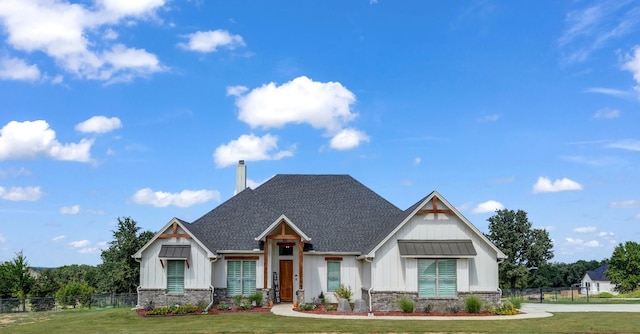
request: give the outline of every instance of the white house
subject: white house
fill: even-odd
[[[586,272],[581,281],[581,285],[580,294],[598,294],[604,292],[614,294],[618,294],[618,292],[614,290],[615,286],[611,282],[609,278],[607,277],[606,272],[610,267],[606,264],[605,264],[595,269]]]
[[[149,242],[133,255],[140,263],[139,306],[152,302],[156,305],[205,301],[211,305],[224,301],[229,302],[233,295],[263,293],[265,302],[310,302],[321,293],[330,301],[335,301],[334,290],[342,284],[351,288],[355,299],[362,299],[374,310],[390,310],[399,308],[396,302],[401,297],[414,299],[418,308],[430,305],[435,308],[461,304],[465,296],[476,295],[491,303],[498,303],[501,295],[498,285],[498,263],[507,257],[441,195],[434,191],[403,211],[348,175],[277,175],[255,189],[246,188],[246,167],[241,160],[238,166],[236,195],[192,223],[175,218],[169,221]]]

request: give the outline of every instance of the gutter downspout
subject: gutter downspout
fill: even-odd
[[[371,275],[371,280],[370,285],[371,285],[368,290],[369,306],[369,311],[368,316],[373,316],[372,307],[372,299],[371,292],[373,288],[373,275]],[[371,258],[365,257],[364,259],[365,261],[370,263],[371,266],[373,266],[373,264]],[[371,267],[370,269],[370,273],[372,273]]]
[[[211,285],[210,284],[209,288],[211,291],[211,295],[210,300],[211,300],[208,306],[203,310],[202,314],[204,314],[208,313],[208,312],[213,305],[214,301],[214,294],[215,288]],[[218,259],[218,257],[216,257],[211,260],[210,259],[211,264],[215,263]]]
[[[142,287],[140,284],[136,289],[137,300],[136,309],[142,308],[142,306],[140,304],[140,290]],[[139,263],[141,263],[141,259],[139,258],[134,258],[135,261]]]

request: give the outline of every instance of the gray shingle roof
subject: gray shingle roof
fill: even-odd
[[[371,246],[372,241],[379,239],[380,232],[388,230],[390,225],[395,226],[404,212],[359,182],[348,175],[277,175],[254,190],[246,189],[187,226],[189,230],[212,251],[233,250],[251,250],[258,247],[258,242],[253,240],[283,214],[288,218],[309,237],[316,251],[363,252]]]
[[[605,264],[593,270],[589,271],[587,271],[587,275],[594,281],[609,281],[610,279],[606,276],[606,272],[609,268],[609,265]]]

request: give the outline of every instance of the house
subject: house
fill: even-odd
[[[580,294],[598,294],[604,292],[614,294],[618,294],[618,292],[614,290],[615,286],[611,282],[609,278],[607,277],[606,272],[609,268],[609,265],[605,264],[595,269],[586,272],[581,281],[581,285]]]
[[[418,308],[427,306],[444,308],[453,305],[461,306],[465,296],[476,295],[491,303],[498,303],[501,295],[498,285],[498,263],[507,257],[441,195],[434,191],[405,210],[401,210],[350,176],[346,175],[276,175],[255,189],[246,188],[246,165],[241,160],[237,168],[236,195],[191,223],[173,217],[146,245],[132,256],[140,262],[139,307],[152,301],[156,305],[205,301],[213,305],[224,301],[229,303],[233,295],[263,293],[264,301],[308,303],[323,293],[327,301],[336,301],[334,291],[342,284],[352,290],[354,299],[363,299],[371,310],[398,310],[398,298],[412,298]]]

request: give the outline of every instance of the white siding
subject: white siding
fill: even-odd
[[[496,259],[496,252],[491,247],[460,219],[454,214],[427,214],[414,216],[403,226],[384,244],[376,251],[374,260],[375,266],[373,281],[375,291],[417,291],[417,265],[415,259],[401,258],[398,249],[397,240],[430,240],[471,239],[478,256],[468,259],[457,259],[457,269],[458,291],[496,291],[498,287],[498,265]]]
[[[303,283],[305,292],[305,302],[311,302],[313,297],[318,297],[321,291],[325,294],[325,299],[330,302],[338,302],[333,295],[333,293],[327,292],[327,267],[325,257],[341,257],[340,274],[341,283],[350,287],[353,293],[352,303],[356,299],[361,299],[362,278],[360,274],[362,270],[362,262],[357,260],[355,256],[351,255],[347,256],[331,255],[315,255],[305,254],[303,259],[304,263],[304,279]]]
[[[211,265],[206,251],[196,243],[193,239],[183,238],[158,238],[142,253],[141,272],[141,287],[147,289],[166,289],[167,285],[166,276],[166,260],[163,260],[164,264],[164,269],[158,257],[162,245],[190,245],[191,252],[188,259],[189,267],[185,266],[185,289],[205,289],[209,288],[210,284],[208,280],[211,274]],[[180,228],[177,233],[185,233]]]

